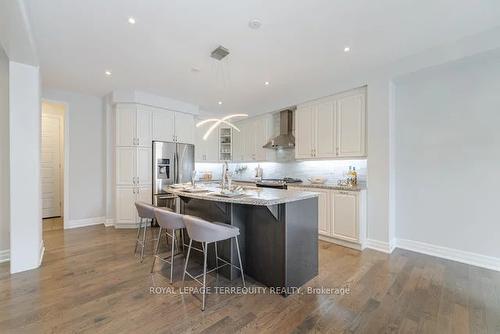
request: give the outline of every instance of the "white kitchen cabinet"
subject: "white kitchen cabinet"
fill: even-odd
[[[358,209],[358,193],[349,191],[340,191],[334,190],[332,199],[333,231],[332,235],[337,238],[346,240],[352,242],[360,242],[359,230]]]
[[[295,158],[300,159],[314,159],[354,157],[366,157],[366,123],[366,102],[366,88],[360,88],[348,92],[324,98],[298,106],[295,115],[295,135],[296,141]]]
[[[345,246],[360,250],[364,248],[366,229],[366,217],[365,190],[357,191],[350,191],[323,189],[322,188],[289,186],[288,189],[302,191],[307,191],[319,193],[318,200],[318,232],[320,240],[336,243]]]
[[[152,135],[152,114],[150,110],[139,109],[134,105],[124,104],[126,105],[117,105],[115,114],[116,122],[116,133],[115,146],[136,146],[151,147]]]
[[[297,159],[308,159],[314,157],[313,152],[315,145],[316,136],[315,132],[316,122],[316,115],[315,106],[311,105],[306,105],[302,106],[298,106],[295,112],[295,136],[296,142],[295,151],[295,155]]]
[[[244,156],[245,156],[244,149],[244,133],[242,128],[245,124],[242,122],[235,123],[240,130],[241,131],[236,131],[235,129],[232,133],[233,145],[233,162],[241,162],[245,161]]]
[[[272,136],[272,115],[264,115],[234,123],[240,130],[240,132],[233,130],[233,162],[250,162],[269,161],[273,160],[273,150],[262,148]]]
[[[135,202],[137,198],[137,189],[134,187],[116,187],[116,201],[115,224],[118,226],[125,226],[123,227],[134,225],[135,227],[137,220],[137,215],[135,206]]]
[[[124,186],[143,185],[151,185],[152,179],[151,172],[152,174],[152,162],[151,149],[143,147],[116,147],[116,185]]]
[[[116,220],[115,225],[121,227],[136,227],[139,221],[135,205],[136,200],[150,204],[152,203],[152,190],[151,186],[144,186],[142,187],[116,187],[116,207],[115,216]]]
[[[116,109],[115,120],[116,118],[116,138],[115,142],[116,146],[135,146],[137,142],[136,133],[137,133],[136,116],[137,110],[135,106],[129,105],[118,105]]]
[[[218,144],[218,133],[217,129],[210,134],[206,140],[203,140],[203,137],[207,130],[208,126],[207,127],[197,128],[195,130],[195,162],[218,162],[218,153],[219,149]]]
[[[152,187],[150,184],[149,186],[145,186],[137,187],[136,194],[136,200],[139,201],[149,204],[152,204]]]
[[[174,134],[175,132],[175,119],[174,112],[169,110],[154,110],[153,113],[153,120],[152,124],[153,132],[153,140],[160,141],[164,141],[171,142],[175,140]]]
[[[125,186],[130,186],[135,185],[137,175],[136,171],[137,161],[137,148],[133,147],[117,147],[115,151],[116,153],[115,157],[116,167],[116,185]]]
[[[194,127],[195,127],[193,115],[177,112],[175,114],[175,137],[177,142],[184,143],[194,144]]]
[[[315,125],[316,131],[315,141],[314,148],[315,146],[314,157],[331,158],[336,157],[337,153],[337,131],[333,130],[337,128],[336,115],[336,105],[335,101],[327,100],[316,105]]]
[[[337,115],[338,125],[337,129],[338,135],[338,155],[344,157],[355,157],[365,155],[365,93],[359,93],[354,95],[338,99],[337,103],[338,109]]]
[[[136,184],[141,185],[147,185],[151,186],[152,182],[152,148],[137,148],[137,170],[136,174],[137,178]]]
[[[138,109],[137,112],[137,140],[138,146],[147,147],[152,147],[152,113],[150,110],[146,110]]]

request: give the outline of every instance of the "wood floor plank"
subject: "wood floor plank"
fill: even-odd
[[[500,333],[500,273],[463,264],[398,249],[390,255],[368,250],[361,252],[324,242],[319,242],[319,275],[306,284],[302,293],[285,298],[276,294],[210,294],[207,299],[207,309],[202,313],[199,298],[189,293],[180,294],[183,258],[176,262],[174,284],[169,284],[169,265],[156,265],[154,274],[150,274],[152,242],[148,242],[147,255],[143,263],[133,254],[135,231],[96,226],[67,230],[58,229],[55,223],[45,228],[44,235],[46,250],[42,268],[10,276],[8,263],[0,264],[0,333],[272,333]],[[306,288],[349,287],[349,294],[308,294]],[[230,281],[210,275],[209,286],[240,287],[240,280]],[[170,289],[176,293],[152,293],[151,288]],[[263,287],[249,277],[247,287]],[[200,270],[199,264],[193,261],[190,265],[193,270]],[[186,286],[195,287],[193,280],[186,280]],[[162,244],[162,250],[168,254],[168,247]]]

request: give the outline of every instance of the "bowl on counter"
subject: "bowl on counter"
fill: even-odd
[[[313,184],[324,184],[327,180],[327,178],[323,176],[313,176],[308,178],[308,181]]]

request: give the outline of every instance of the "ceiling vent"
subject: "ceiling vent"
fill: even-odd
[[[229,50],[223,47],[223,46],[219,46],[214,50],[212,51],[211,56],[213,58],[220,61],[221,60],[229,54]]]

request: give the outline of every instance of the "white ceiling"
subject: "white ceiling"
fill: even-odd
[[[69,90],[102,96],[115,89],[135,89],[169,97],[196,104],[211,112],[238,112],[259,113],[275,110],[311,96],[318,87],[324,87],[354,71],[373,68],[445,43],[493,28],[500,23],[500,1],[496,0],[285,0],[192,0],[174,1],[152,0],[53,0],[49,1],[25,0],[40,59],[44,87]],[[210,52],[220,44],[228,48],[231,53],[221,65],[209,57]],[[248,27],[248,21],[255,18],[262,20],[262,27],[256,31]],[[131,26],[127,21],[129,16],[135,17],[137,23]],[[108,68],[113,72],[110,78],[103,74]],[[348,44],[351,48],[351,53],[344,53],[343,49]],[[190,71],[193,66],[201,70],[197,73]],[[222,107],[217,104],[218,100],[224,101]],[[270,81],[270,86],[264,86],[264,81]]]

